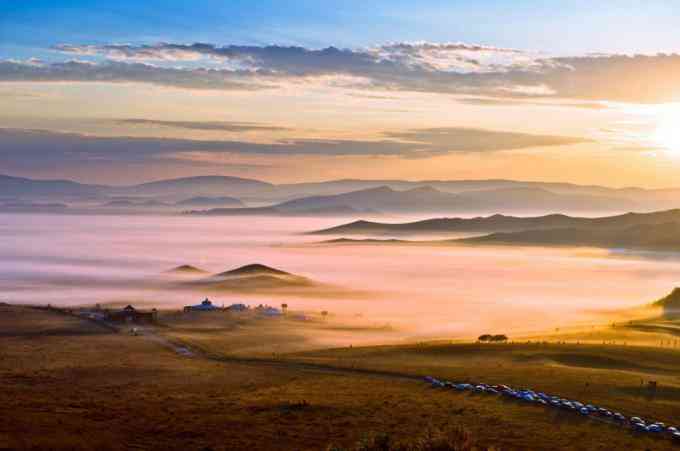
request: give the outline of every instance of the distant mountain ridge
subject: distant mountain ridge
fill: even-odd
[[[0,175],[0,193],[5,196],[30,200],[48,198],[61,201],[73,198],[105,200],[114,197],[125,196],[145,199],[154,198],[160,201],[174,203],[197,197],[215,198],[228,197],[282,208],[286,210],[309,209],[316,203],[318,208],[346,208],[395,212],[428,212],[444,208],[453,213],[464,210],[492,212],[492,210],[506,212],[539,210],[544,211],[579,211],[590,209],[597,211],[624,211],[628,210],[649,211],[680,206],[680,189],[609,188],[604,186],[494,179],[484,180],[431,180],[417,181],[395,180],[334,180],[310,183],[275,184],[253,179],[228,176],[199,176],[162,180],[127,186],[112,186],[85,184],[67,180],[40,180]],[[414,209],[408,203],[422,203],[422,208]]]
[[[244,203],[240,200],[234,197],[224,196],[213,197],[205,196],[197,196],[186,199],[177,202],[176,205],[183,206],[219,206],[240,207],[244,207]]]
[[[468,220],[479,226],[475,229],[478,233],[482,228],[490,226],[485,221],[513,219],[529,219],[522,224],[529,229],[515,231],[495,232],[469,238],[445,239],[422,241],[412,241],[400,239],[357,239],[339,238],[323,242],[329,244],[390,244],[413,245],[494,245],[541,246],[560,246],[593,247],[615,249],[648,250],[666,252],[680,252],[680,210],[644,214],[628,214],[598,218],[574,218],[563,215],[556,215],[534,218],[509,218],[498,215],[486,218],[475,218]],[[510,226],[517,228],[518,224],[510,221]],[[541,224],[541,220],[549,221]],[[540,226],[545,228],[530,228]]]
[[[105,191],[107,187],[99,185],[93,185],[83,184],[68,180],[37,180],[26,178],[9,176],[0,174],[0,193],[4,196],[27,197],[52,197],[56,196],[71,197],[73,196],[86,197],[99,195]]]
[[[174,197],[178,196],[189,197],[207,196],[205,197],[244,195],[268,191],[274,188],[272,184],[253,179],[228,176],[196,176],[150,182],[136,185],[121,187],[110,187],[111,192],[122,194],[129,194],[149,196],[165,196]]]
[[[387,186],[372,188],[335,195],[305,197],[277,204],[270,207],[251,209],[242,209],[238,214],[274,214],[278,215],[298,213],[308,211],[330,209],[345,209],[350,212],[417,213],[484,211],[502,209],[517,211],[530,210],[543,210],[620,211],[636,206],[633,202],[622,199],[597,196],[557,194],[539,188],[516,188],[466,192],[456,194],[440,191],[428,185],[403,191],[397,191]],[[234,214],[238,212],[213,210],[202,214]]]
[[[584,229],[601,228],[605,229],[627,227],[648,224],[658,224],[672,222],[680,222],[680,209],[669,210],[647,213],[628,213],[617,215],[591,218],[587,217],[577,217],[561,214],[557,214],[529,217],[518,217],[498,214],[484,217],[464,218],[438,218],[406,223],[384,223],[361,220],[326,229],[315,231],[308,233],[315,235],[396,235],[419,234],[475,233],[514,232],[532,230],[576,228]]]
[[[501,244],[524,245],[557,246],[576,246],[610,248],[637,249],[665,251],[680,251],[680,221],[676,222],[654,223],[642,223],[619,228],[565,228],[497,233],[478,237],[456,240],[461,243],[472,244]]]

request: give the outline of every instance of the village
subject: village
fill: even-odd
[[[94,321],[116,325],[150,325],[158,323],[159,313],[157,308],[145,309],[139,309],[130,304],[121,309],[103,307],[100,303],[92,307],[60,309],[65,313],[71,314]],[[227,306],[223,305],[218,306],[207,297],[198,304],[186,305],[181,310],[182,314],[218,313],[251,314],[259,317],[270,318],[276,318],[286,316],[293,320],[304,321],[310,319],[307,315],[297,312],[289,316],[288,304],[284,303],[277,308],[267,304],[259,304],[253,307],[244,303],[233,303]],[[328,312],[322,311],[321,316],[326,317]],[[47,309],[57,309],[48,304]]]

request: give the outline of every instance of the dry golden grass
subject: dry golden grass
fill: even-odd
[[[399,334],[383,324],[374,324],[368,321],[353,319],[351,321],[335,318],[322,319],[319,315],[309,317],[303,321],[295,319],[298,315],[292,312],[285,317],[275,318],[262,317],[251,311],[242,313],[216,312],[191,313],[187,314],[179,312],[161,312],[159,319],[162,326],[159,330],[166,337],[183,341],[194,346],[217,352],[223,355],[271,357],[286,353],[325,348],[358,342],[381,343],[395,339]]]
[[[315,370],[294,364],[293,360],[320,362],[341,368],[350,366],[382,369],[407,374],[433,374],[440,377],[481,379],[534,387],[632,409],[662,418],[678,412],[679,392],[669,387],[678,383],[674,351],[608,347],[512,345],[454,345],[356,348],[298,354],[278,360],[278,364],[233,362],[181,357],[146,338],[108,332],[91,323],[43,311],[0,306],[0,380],[0,449],[183,449],[324,450],[330,444],[349,448],[366,436],[385,432],[399,441],[421,436],[428,428],[445,432],[463,427],[483,446],[521,450],[576,449],[672,449],[670,442],[632,435],[628,432],[567,414],[482,396],[465,395],[433,389],[413,379],[322,368]],[[652,400],[644,398],[638,388],[640,373],[660,379],[662,397]],[[652,373],[593,367],[593,357],[605,356]]]

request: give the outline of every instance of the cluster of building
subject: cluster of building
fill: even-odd
[[[260,314],[267,316],[280,316],[284,314],[283,310],[267,305],[260,304],[256,307],[252,308],[242,303],[236,303],[226,307],[220,307],[215,305],[207,298],[199,304],[184,306],[184,312],[205,312],[223,310],[221,311],[243,312],[252,310]]]
[[[152,324],[157,322],[157,310],[153,309],[146,311],[137,309],[131,305],[128,305],[122,309],[118,310],[112,309],[104,309],[98,305],[94,308],[86,310],[79,310],[76,315],[96,321],[120,324],[132,323],[137,324]],[[252,307],[242,303],[235,303],[228,306],[218,306],[214,304],[207,298],[198,304],[185,306],[183,312],[210,312],[217,311],[240,312],[252,311],[260,315],[271,317],[278,317],[284,315],[286,304],[283,304],[281,309],[264,304]]]
[[[104,321],[114,323],[154,324],[157,319],[157,310],[153,309],[149,311],[138,310],[131,305],[128,305],[121,310],[103,309],[98,306],[91,310],[80,311],[78,315],[97,321]]]

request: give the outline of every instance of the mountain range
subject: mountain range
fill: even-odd
[[[648,213],[628,213],[619,215],[599,217],[578,217],[561,214],[556,214],[528,217],[520,217],[497,214],[491,216],[468,218],[437,218],[419,221],[403,223],[384,223],[361,220],[326,229],[311,232],[307,234],[316,235],[370,235],[374,236],[397,235],[444,234],[485,234],[497,232],[515,232],[531,230],[560,229],[610,229],[675,222],[680,222],[680,209],[675,209]]]
[[[275,184],[247,178],[221,176],[201,176],[172,179],[127,186],[109,186],[97,184],[84,184],[67,180],[40,180],[0,175],[0,193],[10,201],[44,200],[66,202],[97,201],[100,206],[117,197],[131,198],[143,208],[143,202],[151,200],[174,206],[179,202],[191,207],[226,207],[245,208],[237,202],[275,209],[232,212],[214,212],[210,214],[283,214],[332,211],[404,213],[516,212],[521,213],[544,212],[597,212],[650,211],[680,206],[680,189],[615,188],[558,183],[504,180],[436,180],[414,181],[392,180],[338,180],[311,183]]]
[[[333,195],[304,197],[284,202],[265,208],[240,209],[239,211],[219,209],[200,213],[205,214],[253,214],[286,215],[305,213],[312,211],[323,212],[330,211],[348,213],[389,213],[398,214],[421,213],[451,213],[496,211],[500,210],[517,212],[548,211],[623,211],[637,207],[634,202],[621,198],[574,194],[556,194],[541,188],[516,188],[481,190],[458,193],[443,192],[428,186],[399,191],[385,186]]]
[[[346,225],[311,233],[326,234],[351,233],[355,231],[364,235],[378,232],[384,234],[391,229],[403,234],[407,231],[416,234],[426,230],[435,230],[439,233],[454,232],[482,233],[482,235],[469,238],[446,239],[423,241],[412,241],[400,239],[357,239],[339,238],[325,242],[331,244],[389,244],[412,245],[510,245],[533,246],[569,246],[629,249],[674,252],[680,251],[680,209],[642,214],[629,213],[622,215],[594,218],[582,218],[563,215],[553,215],[525,218],[520,218],[497,215],[484,218],[460,219],[442,219],[403,224],[383,224],[360,221]]]
[[[666,222],[662,223],[644,223],[616,228],[593,227],[589,228],[564,228],[537,230],[530,230],[515,232],[500,232],[478,237],[456,240],[465,244],[500,244],[523,245],[556,246],[574,246],[595,247],[615,249],[634,249],[664,251],[680,251],[680,222]]]

